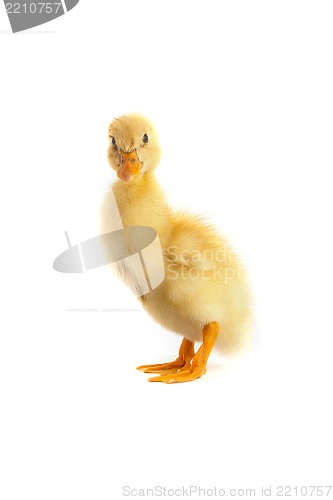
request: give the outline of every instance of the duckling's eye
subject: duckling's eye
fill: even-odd
[[[146,132],[143,136],[142,141],[143,139],[143,143],[147,144],[149,140],[147,133]]]
[[[111,141],[114,148],[117,149],[117,147],[115,139],[113,136],[109,136],[111,137]]]

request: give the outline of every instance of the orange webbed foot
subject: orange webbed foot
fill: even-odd
[[[179,356],[175,361],[167,363],[148,365],[142,365],[137,367],[137,369],[146,373],[162,373],[165,375],[168,373],[174,373],[183,368],[189,366],[192,359],[194,355],[194,343],[184,338],[180,347],[179,352]]]
[[[191,366],[184,369],[179,369],[176,373],[161,375],[162,376],[152,377],[147,380],[150,382],[161,382],[169,384],[187,382],[195,380],[201,377],[205,372],[205,370],[193,369]]]
[[[172,373],[176,372],[181,368],[184,366],[182,361],[177,359],[175,361],[167,363],[148,365],[142,365],[137,367],[136,369],[141,371],[145,373],[159,373],[161,372],[166,373],[164,372]]]
[[[219,326],[217,322],[212,322],[207,324],[206,324],[203,330],[203,342],[195,355],[193,355],[194,352],[193,347],[193,343],[191,343],[191,354],[186,357],[180,355],[176,362],[180,360],[184,361],[183,367],[171,373],[166,370],[164,373],[162,370],[162,375],[156,377],[152,377],[147,380],[150,382],[161,382],[169,384],[187,382],[195,380],[201,377],[206,371],[206,367],[208,359],[219,332]],[[186,340],[184,339],[181,349]]]

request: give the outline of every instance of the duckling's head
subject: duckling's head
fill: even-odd
[[[113,120],[109,127],[109,138],[110,144],[108,150],[108,159],[111,166],[117,173],[118,178],[123,181],[129,183],[137,182],[149,171],[155,169],[159,162],[161,153],[157,132],[152,124],[148,119],[141,115],[135,113],[122,116]]]

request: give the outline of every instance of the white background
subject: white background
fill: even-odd
[[[122,498],[122,488],[175,487],[182,486],[256,488],[259,497],[262,485],[332,485],[332,216],[333,12],[332,2],[282,1],[196,2],[116,1],[82,2],[64,17],[28,32],[12,35],[3,9],[0,15],[1,45],[0,114],[1,289],[0,412],[1,499],[99,499]],[[212,355],[206,376],[190,384],[149,384],[135,366],[142,363],[169,361],[175,357],[181,339],[153,322],[106,267],[80,276],[56,273],[52,268],[53,259],[67,247],[63,231],[67,229],[73,244],[98,234],[98,211],[104,193],[114,176],[106,161],[107,127],[113,117],[131,111],[143,112],[155,122],[161,137],[163,157],[158,174],[172,204],[208,214],[234,244],[249,268],[254,290],[256,324],[253,353],[236,363]],[[109,312],[110,308],[132,310]]]

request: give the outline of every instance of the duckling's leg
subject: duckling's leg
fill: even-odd
[[[194,343],[184,338],[181,344],[179,351],[179,356],[175,361],[163,364],[145,365],[138,366],[137,369],[147,373],[158,373],[162,372],[163,374],[176,372],[181,368],[189,367],[192,359],[194,355]]]
[[[194,356],[191,364],[187,367],[182,368],[175,373],[171,374],[165,374],[157,377],[153,377],[148,379],[150,382],[154,382],[175,383],[192,381],[202,376],[206,371],[206,366],[209,356],[214,345],[219,332],[219,326],[217,322],[213,322],[206,324],[203,330],[203,342],[197,352]]]

